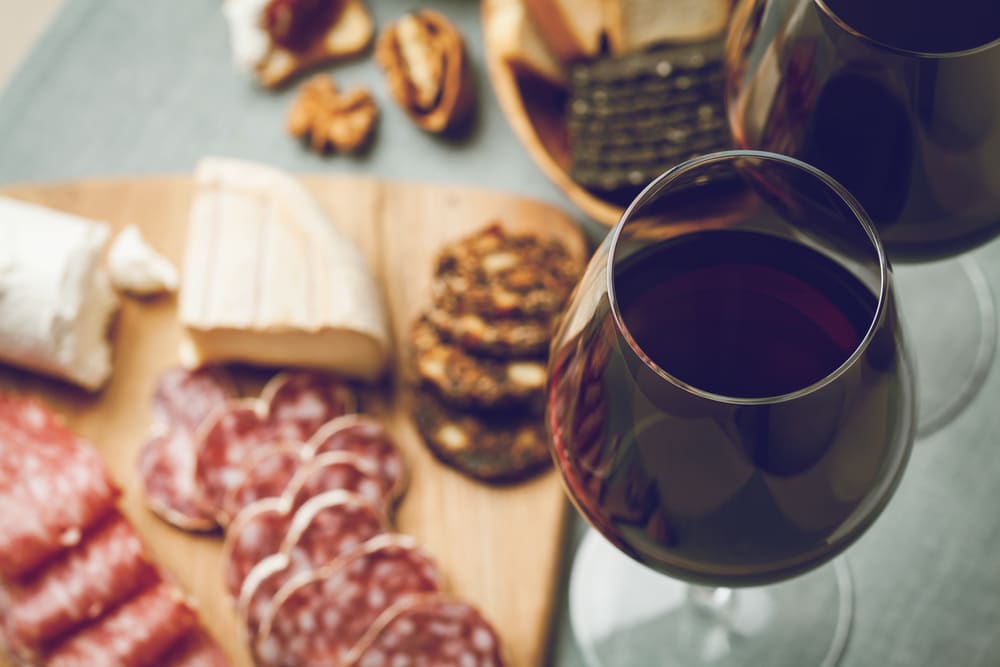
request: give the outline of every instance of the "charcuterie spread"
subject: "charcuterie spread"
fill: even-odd
[[[60,379],[35,381],[14,370],[0,392],[0,642],[17,665],[219,667],[252,659],[260,667],[324,665],[518,665],[541,648],[544,631],[519,629],[518,644],[533,644],[514,657],[484,613],[518,626],[521,596],[470,582],[469,573],[518,530],[498,523],[492,507],[508,500],[451,471],[492,482],[523,480],[544,467],[549,457],[541,415],[548,337],[581,263],[582,244],[570,252],[552,237],[489,225],[463,237],[449,232],[420,263],[434,277],[419,312],[388,316],[382,300],[392,301],[369,268],[385,269],[367,246],[363,254],[297,179],[267,166],[211,157],[199,163],[193,181],[186,234],[167,244],[155,226],[102,223],[12,203],[16,216],[67,226],[65,259],[86,308],[97,308],[91,290],[108,290],[107,308],[121,307],[121,326],[109,333],[103,312],[70,321],[64,342],[51,339],[43,304],[34,310],[32,347],[42,356],[2,357],[4,362]],[[561,503],[558,486],[527,484],[493,492]],[[520,504],[546,515],[546,535],[556,535],[558,510],[527,500]],[[0,342],[28,331],[0,325]],[[547,601],[527,612],[544,621]],[[414,639],[407,628],[427,626],[426,636]],[[473,317],[482,328],[452,329]],[[87,359],[60,356],[64,344]],[[458,534],[466,546],[455,550],[448,541]],[[56,278],[37,275],[34,290]],[[170,272],[180,257],[181,276]],[[408,365],[393,369],[395,355]]]
[[[198,631],[198,617],[191,602],[166,573],[153,564],[132,525],[116,510],[119,492],[94,447],[65,428],[43,404],[31,398],[0,394],[0,516],[4,522],[0,547],[0,608],[3,620],[0,633],[5,649],[22,665],[122,665],[140,667],[155,665],[189,633]],[[201,641],[204,651],[211,651],[213,642],[207,635]],[[216,664],[229,664],[221,658]]]

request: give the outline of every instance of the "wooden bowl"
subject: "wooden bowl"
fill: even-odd
[[[538,77],[519,71],[509,65],[490,43],[490,31],[487,27],[492,18],[492,2],[484,0],[482,4],[482,31],[484,36],[485,56],[489,78],[503,112],[517,137],[536,163],[551,181],[564,192],[571,201],[596,222],[609,227],[617,223],[624,211],[621,205],[601,198],[574,181],[569,174],[571,161],[568,132],[565,121],[565,108],[569,93]]]

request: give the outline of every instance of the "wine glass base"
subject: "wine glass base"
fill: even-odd
[[[993,295],[987,279],[978,263],[969,256],[957,259],[916,266],[895,266],[896,283],[902,317],[905,323],[917,369],[918,437],[925,437],[945,426],[961,413],[982,387],[992,364],[997,334],[997,315]]]
[[[594,530],[589,529],[575,557],[570,583],[570,619],[575,637],[588,667],[667,667],[767,665],[773,667],[831,667],[839,661],[848,640],[853,608],[853,585],[845,557],[786,582],[759,587],[716,589],[693,586],[659,574],[622,554]]]

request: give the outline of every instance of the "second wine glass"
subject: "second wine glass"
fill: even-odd
[[[990,367],[996,343],[997,322],[993,296],[983,270],[968,255],[951,259],[1000,235],[1000,41],[997,0],[742,0],[736,7],[727,39],[725,58],[727,110],[735,147],[784,153],[810,163],[834,177],[857,197],[873,220],[899,272],[898,284],[903,314],[910,322],[920,379],[920,434],[928,434],[952,421],[980,389]]]

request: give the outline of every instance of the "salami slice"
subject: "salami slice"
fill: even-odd
[[[308,372],[279,374],[266,385],[259,400],[234,401],[215,413],[206,425],[196,445],[195,481],[203,509],[213,515],[224,527],[228,518],[223,510],[224,498],[242,482],[244,465],[254,453],[274,447],[281,443],[305,443],[321,425],[355,408],[354,395],[346,385],[324,374]]]
[[[97,451],[87,442],[78,438],[61,424],[50,411],[34,399],[5,395],[0,397],[0,579],[17,579],[64,549],[76,545],[84,532],[112,510],[119,493]]]
[[[215,411],[219,410],[236,394],[227,376],[218,368],[206,368],[195,370],[172,368],[161,373],[152,398],[153,424],[150,435],[142,449],[137,461],[138,472],[143,485],[148,505],[159,516],[176,527],[190,531],[210,531],[217,527],[214,517],[203,511],[198,502],[194,480],[195,456],[195,444],[199,431]]]
[[[121,667],[145,667],[158,664],[158,659],[176,642],[196,625],[197,617],[176,588],[168,583],[159,583],[121,605],[110,614],[88,626],[62,643],[48,656],[46,664],[50,667],[90,667],[102,665]]]
[[[470,604],[438,594],[426,594],[403,597],[380,616],[357,644],[337,664],[346,667],[396,667],[400,665],[432,665],[436,667],[500,667],[504,665],[498,635],[490,623]]]
[[[260,661],[268,665],[338,665],[375,620],[397,600],[407,595],[433,592],[440,589],[441,579],[437,566],[409,537],[400,535],[382,535],[369,541],[359,550],[318,570],[304,573],[289,582],[276,596],[269,614],[263,620],[255,650]]]
[[[269,615],[274,597],[292,575],[291,561],[285,553],[276,553],[259,562],[247,575],[242,586],[237,604],[237,611],[244,624],[251,647],[256,638],[262,620]]]
[[[385,515],[359,495],[341,490],[332,490],[311,498],[299,507],[294,516],[280,550],[288,555],[295,571],[313,570],[347,554],[371,538],[388,530]]]
[[[160,375],[152,397],[152,406],[153,418],[155,422],[195,433],[214,411],[237,394],[232,382],[223,369],[216,367],[204,367],[197,369],[188,369],[174,367],[163,371]]]
[[[146,556],[144,548],[136,532],[123,516],[115,514],[102,523],[97,529],[86,535],[82,543],[28,578],[8,585],[8,607],[2,621],[9,646],[13,652],[27,656],[40,652],[44,643],[51,643],[72,629],[96,618],[157,579],[157,572]]]
[[[314,571],[358,549],[360,545],[381,534],[388,528],[384,513],[359,496],[342,490],[325,492],[310,499],[297,510],[278,553],[259,562],[244,578],[237,605],[252,639],[269,609],[271,600],[285,583],[300,573]]]
[[[258,500],[282,496],[291,481],[303,466],[302,449],[300,444],[287,443],[257,453],[247,462],[242,471],[242,481],[228,492],[223,501],[223,513],[227,519],[227,523],[238,514],[240,510]]]
[[[293,508],[288,498],[268,498],[256,502],[243,509],[234,519],[227,532],[223,547],[224,579],[227,591],[234,597],[238,596],[247,574],[263,559],[279,551],[293,517]]]
[[[194,628],[173,645],[166,654],[159,658],[156,664],[160,667],[231,667],[232,663],[215,640],[200,628]]]
[[[323,425],[313,436],[307,445],[309,452],[314,456],[325,452],[346,451],[374,460],[384,478],[391,497],[398,497],[402,492],[406,483],[404,462],[400,451],[390,434],[380,422],[368,416],[353,414],[335,419]]]
[[[377,464],[371,460],[346,451],[321,453],[304,464],[296,475],[289,483],[287,489],[294,505],[300,505],[310,498],[326,491],[339,489],[358,494],[381,511],[388,512],[391,497],[386,478],[380,474]]]
[[[216,529],[218,525],[214,517],[202,509],[197,498],[197,491],[194,481],[194,454],[191,436],[180,429],[164,427],[161,431],[152,434],[141,449],[137,462],[139,477],[142,482],[148,507],[163,520],[182,530],[194,532],[208,532]]]
[[[357,408],[355,395],[346,384],[330,375],[312,371],[294,371],[280,374],[271,379],[261,392],[261,401],[268,405],[271,416],[279,422],[294,422],[310,435],[325,423],[339,416],[355,412]]]

